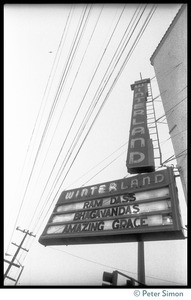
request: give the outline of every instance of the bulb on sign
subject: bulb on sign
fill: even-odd
[[[168,225],[172,225],[173,223],[172,217],[168,215],[169,216],[164,215],[166,216],[162,215],[155,215],[153,216],[148,216],[147,218],[148,222],[148,226],[155,226]]]
[[[53,223],[60,222],[72,221],[74,218],[75,214],[73,213],[71,214],[55,215],[52,219],[52,221]]]
[[[71,204],[61,205],[56,208],[57,213],[58,212],[64,212],[72,210],[80,209],[83,208],[83,203],[72,203],[74,204]]]
[[[147,218],[148,222],[148,226],[158,226],[162,225],[162,215],[156,215],[152,216],[148,216]]]
[[[162,201],[158,201],[145,203],[143,204],[139,204],[140,213],[145,213],[155,211],[163,211],[167,210],[171,208],[171,202],[168,200],[164,200]]]
[[[173,221],[171,216],[166,216],[164,217],[163,218],[163,225],[168,225],[173,224]]]
[[[47,232],[45,233],[50,234],[55,234],[62,233],[63,229],[65,226],[63,225],[59,225],[61,226],[52,226],[48,227]]]
[[[168,187],[165,187],[161,188],[152,190],[144,191],[135,193],[135,196],[137,201],[142,200],[155,199],[162,197],[168,197],[169,195],[169,189]]]

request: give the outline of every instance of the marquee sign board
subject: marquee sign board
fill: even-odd
[[[150,79],[143,79],[145,80],[136,81],[132,86],[131,84],[131,89],[134,90],[133,104],[131,121],[130,130],[128,150],[127,157],[127,169],[130,174],[152,172],[155,170],[154,163],[154,152],[152,142],[150,138],[149,132],[147,124],[147,115],[146,104],[148,92],[147,85],[150,81]]]
[[[105,243],[147,241],[179,239],[184,239],[180,218],[177,190],[172,168],[168,168],[155,172],[133,176],[92,186],[63,191],[60,196],[51,216],[39,240],[42,245],[58,245],[81,244]]]

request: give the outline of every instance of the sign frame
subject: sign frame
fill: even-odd
[[[131,177],[131,179],[143,178],[143,176],[150,176],[163,173],[166,175],[164,182],[159,182],[154,189],[152,185],[139,188],[134,187],[125,192],[117,191],[111,193],[107,193],[102,197],[98,195],[91,197],[84,196],[80,199],[63,199],[68,191],[64,191],[59,198],[43,232],[39,239],[40,243],[46,246],[51,245],[63,245],[86,244],[113,243],[126,242],[149,241],[183,239],[185,238],[183,233],[179,209],[178,192],[175,182],[173,171],[174,170],[170,167],[165,168],[167,169],[145,174],[141,174]],[[148,227],[139,227],[128,230],[120,229],[122,230],[114,230],[92,231],[83,233],[79,232],[68,234],[48,234],[46,233],[49,226],[56,226],[51,221],[54,215],[64,214],[56,212],[57,206],[88,201],[92,201],[97,199],[118,196],[128,193],[142,192],[161,188],[168,187],[169,189],[169,194],[166,198],[170,199],[171,203],[171,209],[170,213],[172,214],[173,224],[169,225]],[[148,203],[154,201],[166,200],[162,196],[161,198],[145,200],[140,202]],[[82,221],[71,221],[70,223],[82,223]],[[98,220],[87,220],[83,222],[94,222]],[[56,225],[60,225],[67,222],[57,222]],[[113,220],[116,218],[112,216],[107,218]],[[125,217],[132,218],[137,216],[133,216],[129,215]],[[114,181],[117,182],[122,182],[123,179]],[[148,216],[149,212],[144,214]],[[140,201],[136,201],[137,205]],[[125,218],[123,216],[120,220]],[[101,184],[102,187],[105,184]],[[75,189],[76,191],[80,189]]]

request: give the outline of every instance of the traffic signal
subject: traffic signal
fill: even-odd
[[[126,285],[124,285],[130,287],[135,286],[135,281],[133,279],[129,279],[127,280],[126,281]]]
[[[113,271],[112,273],[106,272],[103,273],[103,281],[107,282],[110,284],[104,283],[102,283],[102,286],[117,286],[117,283],[118,275],[117,271]]]

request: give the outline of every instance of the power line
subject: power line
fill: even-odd
[[[104,159],[95,166],[89,170],[84,174],[77,179],[71,184],[64,189],[66,190],[72,185],[79,180],[89,173],[91,171],[101,164],[109,158],[123,147],[127,145],[128,142],[127,142],[121,146],[117,149]],[[108,164],[109,165],[112,163]]]
[[[185,98],[187,98],[186,96],[184,99],[180,100],[180,102],[176,104],[171,108],[167,111],[164,113],[166,114],[164,114],[158,118],[153,122],[149,123],[151,124],[158,123],[156,122],[160,123],[162,122],[157,122],[163,118],[166,118],[166,116],[170,111],[171,113],[172,109],[179,105],[179,104],[185,100]],[[181,93],[181,92],[187,88],[187,85],[179,91],[174,94],[169,100],[170,101],[176,96]],[[167,92],[167,90],[164,91],[159,94],[161,95],[159,95],[153,99],[153,101],[157,98],[161,96],[162,94]]]
[[[149,80],[153,80],[155,78],[157,78],[155,77],[159,74],[158,78],[160,78],[162,76],[167,76],[168,75],[181,65],[183,62],[181,62],[179,63],[168,70],[164,72],[160,72],[162,71],[156,73],[156,75]]]
[[[78,154],[80,149],[81,149],[82,145],[81,143],[81,146],[78,151],[72,163],[73,163],[75,159]],[[66,175],[65,176],[64,181],[69,171],[71,169],[69,169]],[[56,194],[53,200],[54,202],[54,200],[56,196]],[[70,168],[71,168],[72,164],[71,164]],[[87,136],[86,134],[86,136],[85,139]],[[149,16],[150,16],[150,15],[149,14]],[[148,18],[147,17],[147,19],[148,19]],[[145,23],[144,24],[145,26]],[[95,122],[95,119],[94,120]],[[92,127],[92,126],[91,125],[91,127]],[[90,129],[91,129],[91,128],[90,127]],[[89,133],[89,132],[88,131],[88,133]],[[50,207],[49,208],[50,210]],[[44,222],[44,219],[43,220]]]
[[[98,112],[87,133],[82,143],[71,164],[70,167],[67,172],[64,178],[61,183],[60,188],[61,186],[72,166],[79,152],[80,151],[83,144],[93,125],[98,116],[100,112],[103,107],[103,103],[104,105],[106,98],[107,100],[108,93],[107,95],[104,100],[104,101],[101,106],[99,111]],[[149,19],[152,13],[152,15],[153,15],[154,5],[152,10],[151,8],[151,10],[142,28],[144,28],[145,31],[145,28],[144,27],[148,19],[151,20]],[[52,202],[52,204],[54,200],[58,193],[59,189],[58,190]],[[110,89],[109,93],[111,91],[111,87]],[[141,29],[140,34],[142,31]],[[120,70],[121,72],[122,67]],[[118,74],[119,76],[120,71]],[[124,66],[123,64],[122,68]],[[114,83],[116,82],[115,80]],[[147,24],[148,26],[148,23]],[[139,38],[139,35],[138,36]],[[134,47],[134,44],[133,45]],[[49,208],[50,210],[50,207]]]
[[[73,8],[71,8],[67,18],[65,26],[61,37],[59,45],[56,52],[56,56],[55,56],[51,70],[46,84],[44,93],[43,94],[42,100],[40,106],[35,122],[30,139],[28,147],[25,158],[23,166],[21,173],[21,176],[25,165],[26,158],[30,148],[30,143],[31,145],[32,140],[37,124],[40,114],[40,113],[45,96],[48,89],[48,87],[50,84],[51,74],[52,76],[53,71],[56,61],[63,39],[67,25],[68,21],[69,20],[72,9]],[[56,69],[59,61],[60,57],[60,56],[57,62]],[[63,43],[62,48],[64,44],[65,43]],[[53,77],[55,74],[54,72],[54,74]]]
[[[94,72],[94,73],[91,80],[87,90],[86,91],[86,92],[83,98],[76,114],[71,125],[66,137],[63,143],[58,155],[57,156],[56,160],[53,166],[47,181],[42,193],[40,199],[41,200],[44,193],[47,185],[51,177],[53,171],[58,160],[58,158],[59,158],[66,141],[68,137],[75,120],[78,113],[81,107],[87,93],[87,91],[89,88],[90,84],[91,84],[96,72],[97,72],[97,70],[99,66],[99,64],[100,64],[104,54],[105,54],[105,50],[106,50],[110,41],[112,37],[114,32],[113,31],[108,43],[107,44],[106,49],[105,47],[104,53],[103,53],[98,65],[98,66]],[[118,24],[120,17],[121,19],[122,14],[121,14],[118,20],[117,24]],[[63,162],[59,170],[59,173],[63,165]],[[115,28],[114,30],[116,29],[116,25]],[[69,153],[68,151],[67,155]],[[54,180],[54,182],[53,185],[55,182]]]
[[[164,144],[165,143],[169,140],[182,133],[188,130],[186,129],[181,131],[180,131],[177,133],[171,136],[167,139],[161,142],[162,143]]]
[[[132,49],[131,51],[133,52],[130,52],[128,60],[129,60],[132,54],[137,46],[137,45],[139,42],[141,38],[149,23],[151,19],[157,8],[157,5],[153,5],[153,7],[150,12],[147,18],[144,23],[144,24],[141,29],[134,44],[133,45]]]
[[[84,20],[87,8],[87,5],[79,22],[79,24],[75,34],[73,38],[73,41],[69,51],[69,54],[65,64],[64,71],[59,84],[57,91],[56,97],[59,97],[57,96],[58,94],[60,95],[63,88],[63,85],[66,80],[66,78],[73,62],[74,61],[74,57],[76,53],[76,51],[78,47],[85,29],[90,13],[90,12],[92,8],[90,7],[88,14],[85,21]],[[84,22],[84,24],[82,23]],[[80,29],[82,28],[82,30]],[[83,27],[82,25],[83,24]],[[81,30],[81,33],[80,31]]]
[[[185,97],[181,100],[168,110],[165,112],[165,114],[158,118],[155,122],[158,122],[161,118],[166,117],[167,114],[173,110],[174,110],[175,106],[176,107],[181,103],[187,99],[187,96]]]
[[[75,181],[75,182],[77,181],[86,175],[91,171],[97,167],[97,166],[101,164],[107,159],[112,156],[112,155],[118,151],[127,144],[127,142],[120,147],[107,157],[91,169]],[[126,150],[124,151],[118,156],[100,170],[98,173],[94,174],[94,176],[90,178],[87,182],[82,185],[83,186],[88,182],[99,174],[110,165],[120,157],[121,157],[121,156],[125,151],[126,153]],[[33,214],[33,218],[34,216],[36,214]],[[43,208],[42,211],[44,210]]]
[[[96,68],[88,86],[88,88],[87,88],[83,98],[76,114],[71,125],[67,135],[61,148],[57,157],[56,161],[56,163],[60,155],[64,145],[67,139],[71,129],[73,125],[79,111],[86,96],[88,90],[94,78],[100,64],[105,54],[107,48],[116,29],[123,12],[125,8],[125,5],[118,19],[117,23],[114,28],[107,44],[102,55]],[[72,145],[74,149],[74,147],[73,144],[76,137],[77,141],[79,138],[79,137],[77,138],[79,130],[78,131],[76,135],[71,146],[70,145],[70,150],[69,149],[65,158],[65,162],[66,161],[64,167],[69,159],[73,150],[73,148],[71,151]],[[63,167],[64,161],[59,169],[58,174]],[[57,179],[55,179],[53,185],[56,185]],[[67,162],[66,159],[67,155],[69,155],[69,157],[67,158]],[[49,175],[49,177],[48,182],[50,178],[50,176]],[[50,174],[52,173],[53,169],[52,170]],[[53,168],[54,168],[55,164],[54,164]],[[46,185],[47,187],[47,183],[48,183],[47,181]],[[69,150],[70,151],[70,155],[69,152]],[[84,121],[83,119],[83,121],[82,124]],[[43,191],[44,192],[45,188]],[[76,142],[75,143],[76,145]],[[57,176],[58,178],[58,175]]]
[[[24,169],[25,164],[28,152],[29,152],[30,146],[37,124],[38,119],[40,115],[40,111],[42,107],[43,102],[45,98],[46,92],[47,91],[51,76],[56,60],[59,50],[60,47],[62,43],[63,38],[68,21],[68,20],[70,16],[72,8],[70,11],[68,15],[64,29],[61,37],[59,45],[57,49],[56,55],[51,69],[48,79],[45,89],[40,106],[35,122],[32,133],[30,139],[26,155],[24,160],[23,167],[21,171],[20,179],[22,174],[22,173]],[[16,220],[14,224],[13,230],[8,244],[7,249],[8,250],[10,244],[13,236],[15,227],[19,217],[24,200],[24,196],[23,198],[20,205],[18,213]]]
[[[118,156],[105,166],[98,172],[87,181],[81,186],[84,186],[85,185],[90,181],[104,170],[109,166],[120,157],[122,156],[120,155],[122,155],[128,150],[123,151],[119,156]]]
[[[14,233],[14,230],[20,214],[22,206],[23,206],[24,200],[29,186],[32,176],[35,166],[40,150],[45,136],[47,131],[48,125],[49,127],[50,120],[52,116],[53,112],[55,108],[55,106],[58,100],[57,96],[58,92],[57,90],[57,93],[51,108],[46,124],[40,141],[35,157],[29,177],[27,183],[21,203],[17,217],[15,223],[13,230]],[[79,33],[80,27],[82,26],[82,22],[84,18],[87,8],[87,4],[86,7],[82,15],[80,22],[79,27],[76,34],[74,42],[75,45],[76,42],[76,38]],[[11,239],[12,239],[13,233],[12,233]],[[71,50],[70,54],[70,56],[72,52]],[[72,46],[74,47],[74,45]],[[59,85],[60,87],[60,84]]]
[[[51,206],[55,199],[58,193],[60,188],[69,172],[77,156],[83,145],[83,144],[85,141],[90,131],[98,116],[109,94],[109,93],[108,93],[105,98],[104,101],[101,106],[90,127],[81,144],[81,145],[78,150],[68,170],[65,175],[65,176],[62,181],[58,190],[57,191],[56,195],[54,196],[50,206],[49,207],[48,211],[49,211]],[[153,10],[152,8],[150,12],[147,17],[147,18],[142,27],[143,28],[145,28],[146,21],[147,23],[149,18]],[[117,73],[119,74],[118,75],[120,74],[119,73],[120,73],[122,69],[121,67],[120,72]],[[140,34],[142,31],[142,30],[138,33]],[[116,82],[116,78],[114,82],[115,84]],[[141,13],[141,15],[139,18],[140,21],[140,18],[142,15]],[[123,65],[122,67],[125,65],[123,63]],[[118,78],[120,76],[118,76],[116,77]],[[112,87],[113,89],[113,85],[114,85],[113,83]],[[111,87],[110,90],[109,92],[111,91]],[[50,195],[49,198],[50,200]],[[148,26],[148,23],[147,24]],[[139,38],[139,35],[138,36]],[[134,47],[134,44],[133,45]],[[44,222],[44,219],[43,220]]]
[[[81,41],[82,36],[84,32],[90,14],[91,8],[92,10],[91,5],[87,16],[85,22],[84,20],[86,12],[88,5],[87,5],[81,18],[79,23],[80,23],[75,36],[74,36],[72,44],[71,49],[69,52],[69,55],[64,68],[64,72],[60,81],[57,91],[56,95],[57,101],[56,99],[55,106],[57,103],[58,99],[61,95],[63,88],[65,82],[69,72],[72,66],[77,49]],[[84,22],[84,24],[82,23]],[[82,30],[80,29],[82,28]],[[83,24],[83,27],[82,25]],[[81,33],[80,31],[81,30]]]
[[[99,110],[94,118],[94,119],[91,125],[82,142],[81,145],[78,150],[68,170],[65,175],[64,179],[63,179],[59,188],[51,203],[52,204],[58,193],[60,188],[69,172],[76,158],[79,153],[79,152],[81,149],[87,137],[99,114],[102,109],[104,104],[107,99],[107,97],[105,97],[104,101],[99,109]],[[145,9],[145,7],[140,17],[139,18],[138,22],[136,23],[136,27],[138,23],[139,22],[142,15]],[[48,211],[49,211],[49,210],[51,206],[50,204]],[[50,195],[49,198],[50,200]],[[107,95],[108,97],[108,94]],[[44,219],[43,220],[44,222]]]
[[[45,161],[47,157],[48,152],[52,143],[55,133],[59,123],[64,110],[66,104],[75,81],[80,70],[80,68],[84,59],[86,53],[89,46],[94,33],[96,28],[102,12],[103,8],[103,6],[100,12],[95,25],[89,40],[88,43],[88,44],[82,58],[79,66],[74,79],[72,85],[68,94],[64,105],[62,110],[58,121],[55,129],[47,151],[42,165],[41,170],[44,165]],[[49,180],[54,169],[65,143],[64,143],[61,148],[56,160],[51,170],[49,177],[47,181],[47,185],[49,181]],[[41,196],[39,201],[40,201],[42,197]],[[38,182],[38,178],[37,181],[35,182]],[[39,174],[40,175],[41,171]],[[46,189],[46,186],[45,187]]]
[[[136,17],[134,21],[133,20],[133,19],[138,9],[139,8],[137,8],[127,28],[124,33],[118,46],[114,54],[106,71],[101,81],[100,82],[99,86],[93,99],[92,104],[89,108],[84,118],[85,122],[85,124],[81,130],[81,134],[82,133],[96,106],[100,98],[114,71],[122,55],[136,27],[144,11],[143,9],[143,11],[130,36],[128,40],[127,41],[128,34],[126,38],[125,35],[130,26],[131,25],[130,32],[135,22],[138,15]],[[107,73],[110,67],[115,60],[116,60],[116,63],[114,65],[112,70],[111,70],[109,76]],[[117,52],[120,48],[121,54],[120,51],[118,54]],[[123,41],[124,37],[125,37],[126,40]],[[131,26],[132,20],[133,22],[133,24]],[[81,126],[78,131],[79,132],[82,125]],[[102,84],[103,82],[103,87],[101,86]],[[85,120],[86,116],[88,118]],[[108,78],[105,77],[108,75]],[[97,99],[96,101],[96,97],[97,95]]]
[[[82,32],[81,32],[78,40],[78,42],[76,37],[74,38],[74,42],[77,43],[75,47],[71,62],[70,63],[72,62],[74,56],[74,52],[75,53],[78,46],[79,42],[81,39],[82,34],[84,31],[84,29],[87,23],[87,19],[88,20],[91,8],[90,9],[88,13],[88,17],[87,15],[85,23],[83,26]],[[85,10],[85,11],[82,18],[81,17],[80,25],[76,34],[77,37],[79,34],[80,29],[82,25],[83,20],[86,12],[87,6]],[[57,90],[56,98],[57,96],[57,100],[58,100],[57,94],[59,93],[59,94],[61,93],[61,89],[63,88],[63,80],[62,81],[62,87],[61,87],[59,92]],[[51,175],[52,171],[51,170],[49,177],[50,179]],[[70,57],[70,56],[72,52],[71,50],[69,57]],[[68,64],[69,60],[69,58],[67,61]],[[68,68],[69,69],[70,66],[71,68],[70,64]],[[54,107],[53,112],[55,108],[56,107]],[[54,164],[53,169],[55,165],[56,164]],[[72,48],[73,50],[73,45]],[[64,69],[66,70],[66,68]],[[67,71],[68,73],[68,69]],[[63,77],[61,78],[63,79]],[[57,101],[55,102],[57,103]],[[36,210],[35,211],[36,213]]]
[[[86,117],[88,113],[89,113],[88,117],[86,121],[83,121],[82,124],[83,124],[83,122],[86,124],[83,125],[83,129],[82,127],[81,129],[82,125],[80,127],[77,133],[75,139],[76,137],[77,141],[75,141],[75,143],[73,147],[73,149],[71,145],[70,149],[72,149],[68,151],[67,155],[69,152],[70,151],[69,158],[71,156],[71,152],[72,153],[74,148],[77,143],[78,139],[79,141],[79,136],[81,136],[81,135],[90,117],[89,109],[90,110],[91,107],[91,114],[93,111],[91,106],[88,110],[84,118],[84,120],[85,120]],[[105,81],[104,80],[104,78],[102,78],[101,82]],[[95,104],[94,103],[94,107],[93,109],[95,108]],[[80,128],[81,130],[81,131],[79,134]],[[101,95],[100,95],[98,99],[99,99]],[[114,34],[114,31],[113,32]],[[111,41],[111,38],[110,39]],[[96,103],[97,105],[97,102]]]
[[[150,17],[151,13],[152,15],[152,8],[151,10],[139,32],[131,48],[128,53],[128,55],[127,55],[125,60],[118,73],[113,82],[113,83],[106,96],[103,103],[105,103],[105,101],[108,97],[116,83],[123,70],[127,63],[131,55],[135,48],[135,43],[137,46],[137,43],[136,43],[139,38],[140,34],[142,37],[142,32],[143,28],[145,31],[145,27],[144,29],[146,22],[148,26],[148,23],[147,22]]]
[[[116,24],[114,30],[113,30],[108,42],[101,57],[92,77],[88,86],[85,93],[80,105],[71,125],[66,137],[65,142],[68,137],[72,127],[80,110],[88,91],[90,86],[92,83],[96,73],[105,54],[109,44],[113,36],[119,22],[124,11],[125,7],[124,7]],[[70,147],[70,151],[69,149],[66,156],[66,158],[68,154],[70,158],[70,156],[69,151],[71,154],[76,144],[79,139],[79,136],[81,136],[81,134],[83,130],[82,129],[80,134],[79,135],[80,128],[81,128],[83,123],[87,123],[87,120],[86,122],[84,121],[87,115],[87,113],[86,114],[77,133],[76,132],[75,138],[74,138],[71,146]],[[83,125],[83,129],[85,126],[87,125]],[[90,108],[89,108],[87,112],[89,111]],[[77,139],[77,141],[74,140]],[[69,157],[67,160],[68,161]],[[73,145],[74,143],[74,147]]]
[[[49,247],[50,249],[61,252],[65,253],[72,256],[73,257],[89,262],[94,264],[106,267],[111,269],[123,271],[127,273],[134,274],[138,274],[135,272],[133,272],[122,269],[116,267],[108,266],[108,265],[97,262],[96,261],[85,258],[82,257],[68,252],[63,250],[56,249],[50,246]],[[147,278],[151,278],[157,280],[179,284],[182,284],[180,283],[179,283],[172,281],[159,278],[152,276],[146,276]]]
[[[187,149],[184,150],[180,152],[180,153],[176,155],[174,154],[167,159],[162,163],[162,165],[168,162],[177,158],[178,158],[183,155],[183,154],[183,153],[187,151]],[[186,155],[186,153],[184,154],[185,155]]]

